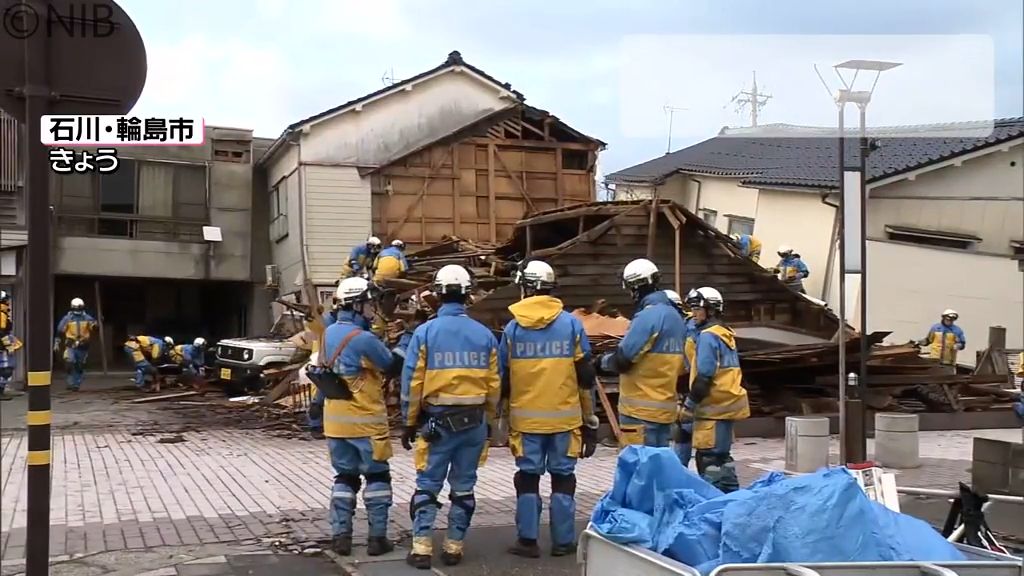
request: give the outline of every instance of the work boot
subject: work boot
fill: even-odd
[[[441,558],[445,566],[454,566],[460,563],[463,557],[462,553],[455,553],[444,551],[442,551]]]
[[[351,555],[352,547],[352,539],[351,535],[337,535],[332,538],[331,545],[331,550],[342,556],[347,556]]]
[[[368,556],[379,556],[391,552],[394,548],[393,544],[385,537],[371,537],[368,539],[367,552]]]
[[[535,540],[529,540],[520,538],[513,546],[508,549],[508,552],[513,555],[528,558],[539,558],[541,555],[540,549]]]
[[[315,440],[324,440],[325,436],[323,430],[317,429],[311,429],[310,434],[311,438]]]
[[[431,556],[420,554],[414,554],[411,552],[407,555],[406,560],[407,564],[419,570],[431,570]]]
[[[577,547],[578,546],[574,543],[566,545],[552,545],[551,552],[551,556],[556,557],[566,556],[571,555],[576,553]]]

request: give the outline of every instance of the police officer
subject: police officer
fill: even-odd
[[[325,397],[318,389],[314,394],[307,409],[307,422],[310,434],[313,439],[319,440],[324,439],[323,428],[323,412]],[[337,296],[332,298],[331,307],[323,312],[322,319],[325,330],[336,322],[339,314],[339,302]],[[361,329],[368,330],[368,323],[360,314],[355,321]],[[345,280],[339,280],[339,287],[340,283]]]
[[[72,391],[78,391],[82,383],[92,334],[96,330],[98,323],[92,316],[85,311],[85,304],[82,299],[76,297],[71,300],[70,309],[61,319],[56,327],[55,349],[59,352],[63,345],[62,358],[65,364],[67,388]]]
[[[156,366],[163,362],[168,353],[175,346],[172,338],[168,336],[161,339],[160,337],[139,335],[137,336],[130,336],[124,344],[124,350],[135,367],[135,376],[134,381],[137,389],[141,391],[149,391],[151,385],[149,381],[158,377]]]
[[[594,370],[590,356],[589,341],[580,320],[565,311],[561,300],[550,295],[556,285],[554,269],[544,261],[532,260],[516,273],[515,281],[520,287],[522,300],[508,307],[514,318],[506,325],[499,348],[499,362],[502,369],[502,396],[510,401],[510,424],[509,445],[518,469],[513,480],[517,495],[516,521],[518,540],[508,551],[515,555],[534,558],[541,556],[537,543],[542,505],[539,489],[540,478],[546,470],[551,476],[550,520],[552,537],[551,556],[563,556],[575,552],[575,467],[578,458],[592,456],[596,448],[598,420],[593,411]]]
[[[176,364],[182,369],[182,375],[190,381],[203,376],[205,372],[206,360],[205,354],[207,346],[206,338],[196,337],[192,344],[186,344],[174,346],[169,353],[171,361]]]
[[[685,440],[691,440],[696,452],[697,472],[707,481],[724,492],[736,491],[739,487],[734,464],[730,454],[735,422],[749,417],[748,394],[741,384],[742,378],[734,332],[722,324],[723,298],[717,289],[702,286],[688,295],[687,302],[693,313],[697,331],[696,357],[690,368],[690,388],[680,412],[680,424]]]
[[[685,370],[684,379],[677,388],[682,393],[688,392],[688,373],[695,361],[696,355],[696,340],[698,333],[692,312],[685,309],[684,304],[678,293],[673,290],[664,290],[665,294],[683,318],[685,323],[684,364]],[[690,443],[691,431],[685,433],[681,428],[677,428],[674,441],[674,449],[684,467],[688,467],[692,456],[692,444]],[[689,297],[693,295],[695,291],[691,290]]]
[[[366,485],[363,495],[369,522],[368,555],[375,556],[390,552],[394,548],[387,538],[388,513],[392,502],[391,476],[388,460],[392,455],[384,390],[384,374],[398,374],[404,357],[389,350],[380,340],[364,329],[365,323],[358,319],[373,314],[369,283],[365,278],[351,277],[341,281],[336,292],[339,304],[338,321],[326,329],[324,337],[323,364],[344,381],[353,394],[351,400],[325,398],[323,420],[331,461],[336,474],[331,497],[330,518],[333,550],[342,556],[351,554],[353,523],[357,494],[365,477]]]
[[[13,377],[15,366],[14,352],[23,346],[22,342],[13,335],[13,320],[11,311],[10,296],[8,292],[0,289],[0,400],[10,400],[13,396],[5,389]]]
[[[350,255],[346,263],[343,267],[341,274],[342,279],[355,276],[361,276],[369,278],[375,260],[382,247],[381,240],[375,236],[369,236],[365,242],[352,248]]]
[[[664,292],[657,289],[660,276],[657,266],[648,259],[637,259],[627,264],[623,272],[623,287],[628,290],[637,306],[637,311],[626,334],[615,352],[606,353],[597,360],[599,371],[619,374],[619,414],[621,434],[621,445],[644,445],[656,447],[668,447],[677,417],[677,383],[683,368],[683,348],[686,335],[684,322]]]
[[[405,427],[402,437],[403,448],[410,450],[415,440],[416,489],[410,505],[413,528],[413,544],[406,562],[418,569],[430,569],[432,553],[432,529],[439,507],[438,496],[447,478],[450,485],[448,527],[441,558],[446,565],[457,565],[463,557],[463,544],[475,507],[474,491],[478,467],[485,462],[500,392],[497,341],[489,329],[465,315],[465,303],[474,285],[473,277],[460,265],[446,265],[436,272],[432,289],[442,303],[436,318],[428,321],[417,328],[409,341],[402,376],[402,414]]]

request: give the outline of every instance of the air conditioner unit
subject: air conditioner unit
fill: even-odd
[[[265,288],[277,288],[279,285],[279,279],[280,275],[277,265],[271,264],[265,266]]]

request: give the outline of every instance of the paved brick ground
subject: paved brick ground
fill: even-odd
[[[333,478],[324,443],[269,437],[254,431],[224,430],[183,434],[185,443],[157,444],[158,436],[134,436],[123,432],[63,431],[54,436],[53,451],[51,555],[57,556],[169,545],[223,543],[278,536],[307,540],[327,537],[326,508]],[[922,468],[899,473],[899,485],[949,488],[968,476],[971,435],[1019,437],[1019,430],[990,431],[922,433]],[[25,541],[25,434],[15,432],[2,436],[0,474],[0,559],[9,560],[23,558]],[[488,463],[481,471],[477,492],[478,506],[473,525],[496,526],[514,523],[513,460],[506,449],[492,449]],[[581,462],[578,471],[578,515],[583,520],[612,481],[616,455],[613,449],[600,448],[596,457]],[[741,482],[748,483],[768,470],[782,468],[784,452],[783,440],[741,439],[734,454],[740,465]],[[415,487],[411,455],[396,445],[392,464],[395,498],[390,535],[397,537],[410,527],[405,507]],[[360,513],[356,529],[365,530],[365,517]],[[546,479],[541,492],[550,492]]]

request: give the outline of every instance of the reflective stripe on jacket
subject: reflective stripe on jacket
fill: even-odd
[[[930,348],[929,358],[939,359],[940,364],[949,365],[956,365],[957,352],[965,347],[966,341],[964,333],[958,325],[946,326],[940,322],[932,325],[926,338]]]
[[[696,369],[692,370],[690,376],[691,390],[697,377],[702,377],[711,381],[710,393],[697,406],[693,417],[699,420],[737,420],[750,417],[749,403],[747,391],[742,387],[742,375],[735,340],[735,335],[731,329],[716,323],[698,327],[699,333],[697,341],[696,360]]]
[[[632,367],[625,373],[620,374],[619,413],[654,423],[671,423],[677,420],[677,381],[683,369],[686,328],[682,318],[663,292],[658,291],[648,295],[641,302],[641,309],[634,317],[625,336],[618,346],[619,353],[632,361]]]
[[[392,354],[382,342],[371,333],[364,330],[349,341],[331,367],[334,373],[344,378],[353,394],[352,400],[325,399],[324,408],[324,436],[335,438],[350,438],[371,437],[388,434],[388,423],[383,374],[392,363]],[[338,311],[338,321],[325,330],[323,350],[319,353],[324,362],[328,362],[348,335],[359,327],[356,313],[349,311]]]

